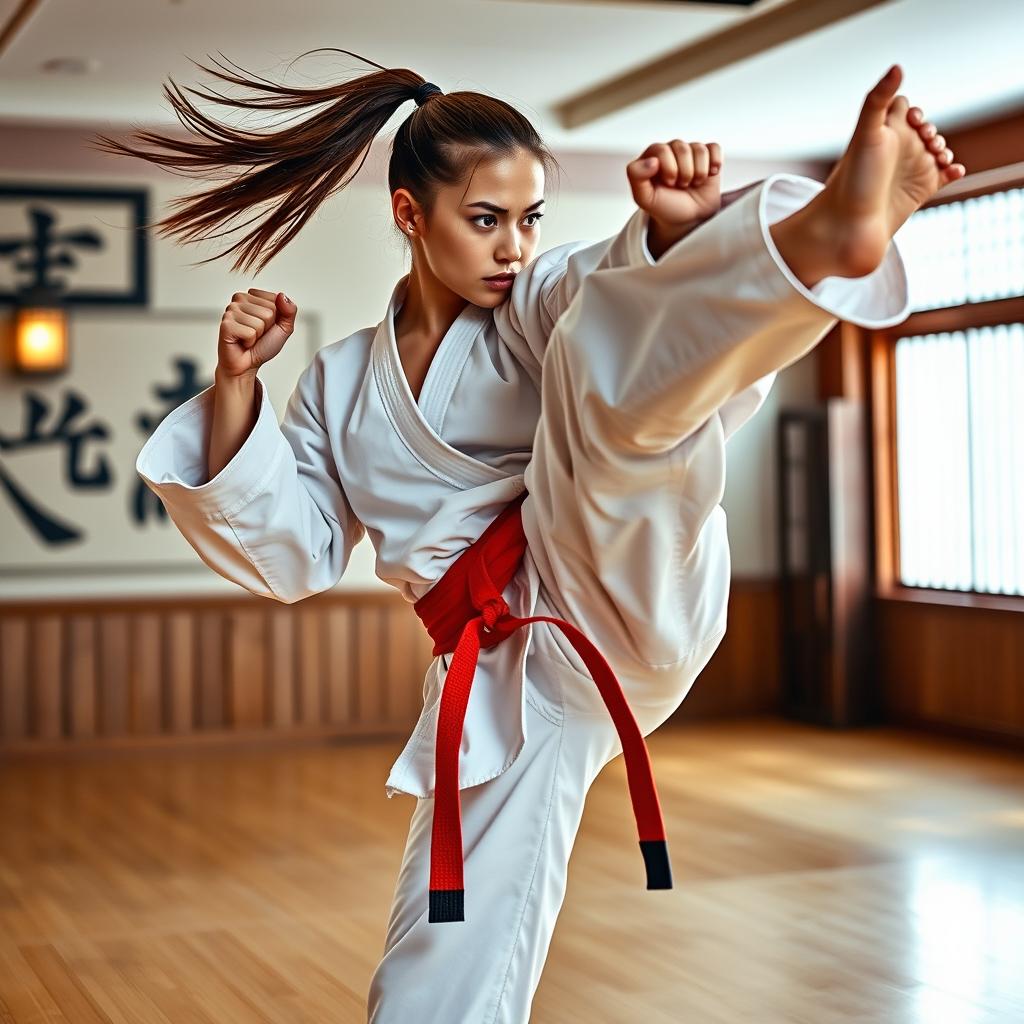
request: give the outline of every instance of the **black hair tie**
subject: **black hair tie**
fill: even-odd
[[[423,82],[417,89],[413,97],[417,106],[421,106],[432,93],[441,93],[442,91],[438,86],[430,82]]]

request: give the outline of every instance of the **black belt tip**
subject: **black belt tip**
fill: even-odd
[[[464,921],[464,889],[456,890],[429,890],[429,910],[428,919],[429,923],[459,921]]]
[[[666,840],[640,840],[639,844],[644,858],[647,876],[647,889],[671,889],[673,885]]]

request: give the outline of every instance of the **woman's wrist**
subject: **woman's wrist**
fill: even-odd
[[[231,375],[224,372],[219,365],[214,372],[214,382],[217,388],[244,397],[250,396],[255,392],[256,371],[248,371],[242,374]]]
[[[671,247],[691,232],[696,227],[710,217],[697,217],[683,224],[667,225],[652,218],[648,219],[647,244],[649,252],[656,261]]]

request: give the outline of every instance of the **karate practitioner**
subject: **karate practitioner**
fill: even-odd
[[[605,763],[625,752],[641,847],[636,879],[618,894],[625,914],[630,900],[671,898],[641,891],[641,859],[650,889],[672,887],[666,843],[643,738],[674,712],[725,634],[730,567],[723,498],[726,441],[760,408],[778,371],[810,351],[839,317],[869,327],[895,326],[909,314],[905,271],[892,234],[940,186],[965,174],[929,121],[897,91],[903,73],[895,65],[867,95],[848,148],[825,183],[783,172],[721,198],[718,144],[654,143],[625,169],[638,208],[617,233],[596,243],[572,242],[535,255],[548,155],[523,117],[499,101],[472,93],[447,94],[404,69],[368,75],[338,103],[336,123],[352,134],[335,171],[342,172],[402,101],[418,105],[397,133],[389,174],[393,218],[412,245],[412,270],[395,284],[382,321],[320,349],[291,393],[280,425],[257,372],[292,333],[298,306],[283,294],[255,288],[235,294],[222,319],[216,384],[169,413],[142,448],[136,468],[208,566],[256,595],[291,604],[336,584],[364,532],[375,546],[377,574],[411,602],[435,640],[435,657],[425,676],[424,712],[386,781],[386,792],[416,797],[382,952],[370,983],[368,1018],[374,1024],[525,1024],[566,888],[567,867],[588,789]],[[484,279],[506,271],[515,276],[501,289]],[[191,212],[209,226],[211,200]]]

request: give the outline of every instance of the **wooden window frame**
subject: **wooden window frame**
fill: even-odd
[[[906,586],[898,581],[899,545],[898,487],[895,425],[896,421],[895,342],[904,337],[1024,321],[1024,295],[915,312],[897,327],[875,331],[854,327],[861,335],[867,359],[866,374],[869,389],[873,496],[875,597],[906,602],[1024,612],[1024,596]],[[1024,186],[1024,162],[970,175],[944,188],[940,197],[924,207],[935,207],[977,196]]]

